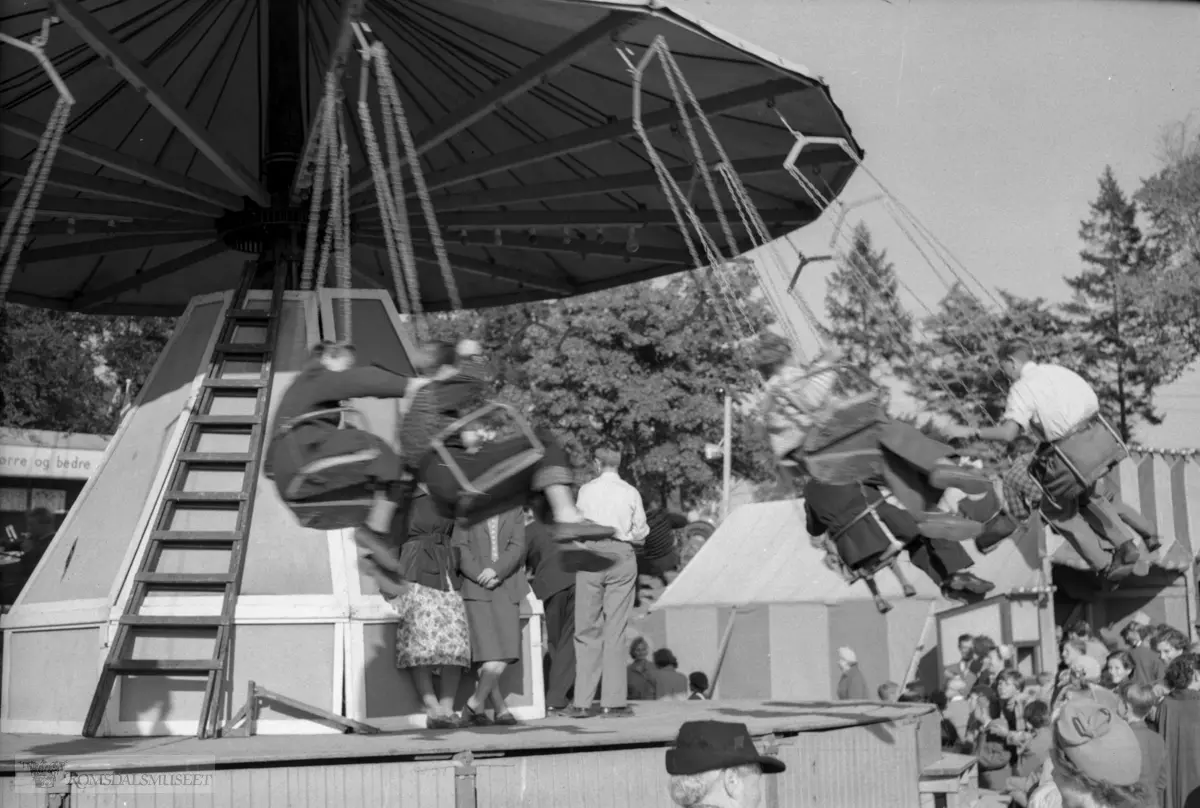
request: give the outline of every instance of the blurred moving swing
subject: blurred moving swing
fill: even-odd
[[[886,412],[887,392],[854,365],[829,353],[828,335],[796,286],[804,266],[833,256],[806,257],[798,248],[799,266],[792,271],[766,225],[661,35],[655,39],[635,66],[627,46],[617,49],[633,76],[633,125],[655,170],[701,282],[716,305],[717,312],[738,347],[745,348],[757,337],[730,277],[738,267],[748,265],[756,271],[761,291],[772,306],[796,356],[806,364],[801,379],[828,384],[829,391],[799,449],[807,472],[817,481],[835,486],[863,482],[878,476],[884,462],[879,436],[891,420]],[[669,169],[643,126],[641,88],[646,71],[655,59],[660,60],[686,137],[693,174],[685,191]],[[848,240],[841,227],[850,209],[882,199],[928,264],[930,256],[916,243],[901,217],[909,219],[914,229],[937,246],[937,255],[948,263],[948,251],[880,184],[881,194],[848,206],[822,194],[796,164],[802,150],[809,145],[834,145],[865,172],[859,155],[841,138],[807,138],[789,127],[796,140],[783,165],[823,212],[836,204],[840,214],[830,246]],[[882,612],[891,608],[879,593],[873,575],[885,568],[891,569],[907,597],[917,592],[896,563],[902,547],[869,508],[855,520],[875,518],[891,541],[891,549],[866,566],[850,570],[836,552],[836,536],[816,539],[826,552],[826,563],[840,572],[848,582],[865,581]],[[742,255],[713,177],[720,177],[753,249],[760,249],[761,259],[752,262],[735,256]],[[727,246],[728,258],[704,224],[692,201],[698,184],[703,186]],[[792,298],[819,348],[807,356],[785,304],[784,294]],[[702,125],[716,159],[711,161],[695,132],[693,118]],[[798,481],[793,469],[780,466],[780,473],[794,486]],[[802,413],[812,409],[799,402],[793,402]],[[846,266],[846,252],[837,257]]]
[[[358,20],[352,24],[361,59],[358,111],[379,208],[398,309],[413,325],[414,336],[423,336],[422,306],[402,171],[406,164],[411,174],[453,311],[463,308],[405,113],[383,43],[372,40],[369,26]],[[323,288],[331,255],[336,264],[339,284],[346,289],[351,288],[349,151],[337,72],[328,71],[320,110],[322,127],[313,153],[303,158],[314,163],[310,207],[301,284],[301,289]],[[408,446],[410,466],[427,448],[437,452],[462,486],[461,508],[496,485],[540,462],[545,450],[527,422],[510,406],[493,401],[452,422],[434,436],[430,446]],[[366,449],[308,462],[280,495],[302,525],[329,531],[363,525],[376,500],[365,469],[380,456],[379,449]],[[500,463],[473,479],[467,479],[446,446],[462,439],[462,433],[502,416],[517,427],[528,442],[528,449]],[[315,421],[336,421],[340,429],[371,430],[366,418],[356,409],[345,405],[302,415],[278,426],[277,436]],[[401,404],[401,419],[435,392],[436,380],[414,379],[410,393]],[[373,66],[388,162],[384,163],[368,100]],[[340,343],[351,344],[351,298],[341,297],[341,326],[337,331]],[[330,188],[329,212],[317,262],[317,250],[327,174]]]

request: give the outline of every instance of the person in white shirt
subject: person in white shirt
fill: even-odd
[[[1011,443],[1024,431],[1041,442],[1029,471],[1046,493],[1041,508],[1048,521],[1071,542],[1092,567],[1112,580],[1130,575],[1141,556],[1132,534],[1128,532],[1119,511],[1097,487],[1106,473],[1126,455],[1124,448],[1101,419],[1098,397],[1086,380],[1066,367],[1035,362],[1034,349],[1024,340],[1013,340],[1000,347],[999,358],[1004,372],[1012,381],[1000,425],[987,428],[949,427],[949,437]],[[1157,540],[1149,538],[1146,546],[1152,553],[1157,547]]]
[[[582,571],[576,574],[575,649],[576,655],[576,675],[572,716],[580,718],[590,715],[593,700],[600,687],[600,714],[612,716],[630,715],[632,711],[628,704],[625,634],[635,597],[637,574],[635,547],[642,544],[649,532],[642,499],[637,489],[619,477],[621,454],[614,449],[600,448],[595,455],[596,478],[580,488],[576,505],[588,520],[614,530],[612,538],[589,541],[587,547],[612,559],[612,566],[597,572]]]

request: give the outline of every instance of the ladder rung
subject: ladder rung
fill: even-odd
[[[125,615],[120,618],[120,623],[124,625],[142,627],[185,628],[217,628],[231,624],[231,618],[222,615],[200,616],[166,616],[144,615]]]
[[[255,390],[260,389],[266,386],[267,382],[259,378],[243,379],[208,378],[203,383],[205,387],[212,389],[222,389]]]
[[[172,491],[167,493],[165,498],[169,501],[176,502],[217,503],[230,503],[243,501],[247,496],[241,491]]]
[[[232,531],[193,531],[185,530],[179,531],[167,530],[155,531],[151,534],[151,540],[171,544],[232,544],[241,540],[240,534]]]
[[[115,673],[126,674],[184,674],[188,673],[201,674],[208,673],[219,669],[220,663],[214,660],[160,660],[138,659],[136,660],[120,660],[113,663],[109,666],[109,670]]]
[[[258,416],[228,415],[197,415],[192,418],[192,424],[207,426],[255,426],[261,423],[261,418]]]
[[[227,312],[227,318],[246,320],[246,319],[255,320],[266,320],[271,318],[270,309],[263,309],[243,308],[241,309],[232,309]]]
[[[248,453],[189,452],[180,454],[181,462],[193,464],[247,464],[253,460],[253,455]]]
[[[233,583],[235,576],[230,573],[177,573],[143,572],[137,574],[135,578],[136,582],[152,586],[177,587],[221,587]]]
[[[234,343],[221,343],[216,346],[216,352],[226,354],[255,355],[257,356],[269,353],[269,347],[264,343]]]

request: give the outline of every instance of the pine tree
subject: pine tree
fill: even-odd
[[[1153,315],[1150,275],[1152,262],[1148,257],[1145,241],[1136,221],[1136,204],[1126,197],[1108,166],[1100,177],[1098,195],[1090,205],[1090,216],[1081,223],[1079,235],[1084,244],[1080,256],[1086,268],[1066,281],[1077,297],[1063,308],[1089,338],[1082,343],[1076,369],[1093,383],[1104,407],[1123,439],[1130,440],[1137,421],[1159,424],[1163,420],[1152,403],[1155,389],[1170,382],[1181,372],[1170,345],[1163,341]]]
[[[894,265],[887,258],[886,250],[875,250],[869,228],[860,222],[852,233],[852,248],[838,258],[838,268],[829,276],[825,304],[829,324],[828,334],[850,363],[866,375],[878,380],[881,375],[893,375],[912,358],[912,317],[905,309],[899,299],[899,284]]]

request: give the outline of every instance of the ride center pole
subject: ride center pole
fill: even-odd
[[[724,393],[724,416],[722,449],[723,461],[723,490],[721,514],[723,520],[728,517],[730,508],[732,484],[732,399],[727,389]]]

